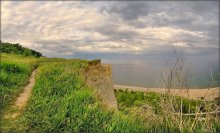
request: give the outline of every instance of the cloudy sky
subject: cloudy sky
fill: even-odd
[[[164,1],[141,1],[137,2],[125,1],[101,1],[91,2],[69,1],[61,2],[49,1],[45,2],[41,1],[27,1],[17,2],[3,1],[1,12],[1,36],[3,42],[19,43],[25,46],[39,51],[47,56],[66,57],[72,57],[81,55],[88,56],[95,54],[103,56],[112,56],[120,54],[128,55],[129,54],[141,54],[162,53],[172,46],[179,46],[188,54],[210,54],[214,56],[218,56],[219,40],[219,1]]]

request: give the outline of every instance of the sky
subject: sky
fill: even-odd
[[[134,1],[89,1],[1,1],[1,39],[3,42],[18,43],[25,47],[31,48],[40,52],[47,57],[76,58],[91,59],[100,58],[102,62],[112,64],[113,76],[114,83],[149,87],[153,87],[155,82],[163,71],[168,67],[167,62],[172,66],[174,55],[173,47],[181,51],[186,61],[195,80],[201,86],[209,85],[210,73],[216,75],[219,69],[219,1],[202,1]]]
[[[134,2],[130,1],[97,1],[93,2],[85,1],[22,1],[18,2],[14,1],[1,1],[1,38],[3,42],[20,43],[22,46],[34,49],[50,57],[64,57],[68,58],[73,57],[90,58],[97,57],[109,59],[125,56],[138,55],[163,54],[167,52],[172,46],[179,47],[188,55],[209,55],[210,58],[218,56],[219,40],[219,1],[138,1]]]

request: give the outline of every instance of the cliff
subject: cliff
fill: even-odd
[[[115,109],[117,109],[117,103],[114,92],[112,80],[112,70],[111,65],[103,64],[101,64],[101,60],[92,60],[94,61],[90,61],[87,68],[86,69],[85,74],[85,78],[87,85],[92,87],[96,89],[99,95],[99,97],[105,105],[106,105],[110,108]]]

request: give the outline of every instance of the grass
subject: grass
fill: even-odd
[[[143,106],[144,104],[148,104],[153,107],[155,111],[159,110],[159,105],[158,105],[161,100],[162,100],[161,97],[169,98],[170,97],[165,95],[152,92],[145,93],[143,92],[137,92],[129,91],[115,90],[116,97],[119,104],[119,108],[123,110],[124,108],[135,107]],[[195,113],[196,109],[196,107],[200,105],[202,101],[196,100],[192,100],[184,98],[183,99],[183,113]],[[176,108],[177,110],[180,106],[181,97],[175,97],[175,99],[174,99],[176,103]]]
[[[216,101],[212,101],[192,100],[175,96],[170,96],[166,94],[161,94],[153,92],[143,93],[145,92],[137,92],[129,91],[115,90],[116,97],[119,104],[119,108],[121,112],[130,116],[131,117],[138,117],[144,121],[144,123],[152,123],[152,125],[160,125],[159,127],[165,132],[208,132],[206,131],[213,132],[219,132],[220,128],[219,121],[217,116],[210,115],[190,116],[186,116],[183,114],[189,114],[205,112],[213,111],[215,107]],[[184,120],[180,123],[180,118]],[[181,106],[183,115],[180,111]],[[182,98],[182,104],[180,103]]]
[[[4,108],[5,109],[16,97],[22,90],[22,88],[28,81],[28,79],[33,69],[37,66],[36,59],[35,57],[27,57],[20,55],[6,54],[2,53],[1,55],[0,72],[0,96],[0,109],[1,115]]]
[[[94,92],[94,90],[86,86],[82,76],[80,76],[82,68],[86,67],[89,62],[77,60],[67,60],[69,61],[51,63],[40,66],[37,71],[36,83],[33,89],[32,95],[30,99],[27,107],[24,113],[22,118],[20,118],[20,123],[23,123],[23,131],[30,132],[120,132],[127,131],[136,132],[146,130],[146,128],[142,125],[140,120],[134,119],[120,113],[121,112],[108,111],[104,110],[98,100]]]

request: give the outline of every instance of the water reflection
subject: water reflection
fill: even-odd
[[[113,74],[113,80],[114,84],[129,85],[133,86],[148,87],[156,87],[162,83],[161,80],[161,72],[165,71],[168,67],[170,67],[164,60],[158,59],[151,60],[149,57],[148,59],[144,60],[139,59],[131,60],[103,60],[104,63],[107,63],[112,64]],[[210,82],[211,76],[210,77],[211,71],[215,75],[218,70],[218,63],[212,63],[214,62],[210,60],[208,61],[203,61],[198,58],[191,58],[186,64],[190,69],[190,87],[193,88],[204,88],[208,87]]]

